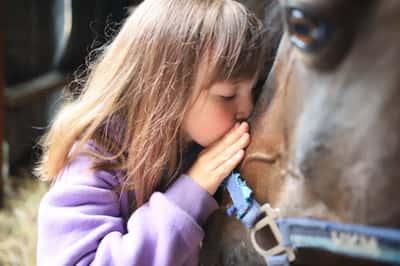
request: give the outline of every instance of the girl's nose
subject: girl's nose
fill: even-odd
[[[250,97],[246,97],[246,99],[240,102],[238,107],[237,118],[238,121],[245,120],[247,120],[251,114],[253,110],[253,100],[251,96]]]

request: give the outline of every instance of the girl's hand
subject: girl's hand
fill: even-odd
[[[201,151],[197,159],[189,170],[188,175],[192,178],[202,187],[212,195],[214,194],[222,182],[240,162],[243,158],[244,154],[244,149],[250,144],[249,126],[247,122],[242,122],[241,124],[237,123],[235,125],[226,135],[208,147]]]

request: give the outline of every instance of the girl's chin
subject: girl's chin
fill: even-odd
[[[194,141],[199,145],[205,148],[207,148],[207,147],[212,145],[213,144],[217,141],[221,139],[221,137],[217,137],[219,138],[215,138],[207,140],[199,141],[200,142]]]
[[[196,138],[194,138],[188,134],[184,134],[184,139],[185,143],[195,143],[205,148],[213,144],[221,139],[225,135],[229,132],[229,128],[227,131],[219,134],[216,134],[212,136],[204,136]]]

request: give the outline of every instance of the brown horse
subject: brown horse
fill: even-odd
[[[259,203],[268,203],[280,209],[282,217],[310,217],[327,221],[395,228],[400,229],[400,22],[400,0],[375,1],[371,0],[281,0],[279,6],[284,28],[274,64],[255,107],[254,115],[251,120],[252,140],[241,168],[241,173],[253,191]],[[238,220],[226,216],[225,211],[222,207],[208,222],[200,265],[265,265],[263,258],[259,256],[250,243],[249,231]],[[378,265],[375,263],[306,249],[298,251],[296,265]],[[272,246],[271,240],[267,232],[259,238],[265,246]],[[281,20],[272,20],[276,25]],[[267,9],[266,17],[271,18]],[[225,195],[223,203],[228,202]]]

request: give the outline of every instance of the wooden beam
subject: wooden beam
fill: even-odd
[[[20,83],[12,87],[6,88],[4,90],[5,98],[5,102],[6,108],[14,108],[21,107],[25,105],[42,99],[51,93],[55,91],[59,91],[70,81],[65,74],[60,73],[57,71],[52,71],[34,79],[30,80],[26,82]]]
[[[3,143],[5,128],[5,99],[4,95],[5,87],[5,79],[4,56],[4,40],[3,31],[4,30],[0,29],[0,207],[4,207],[4,179],[2,171],[3,161]],[[0,20],[5,19],[1,12],[4,12],[4,5],[3,1],[0,1]],[[0,25],[4,25],[4,21],[0,21]]]

